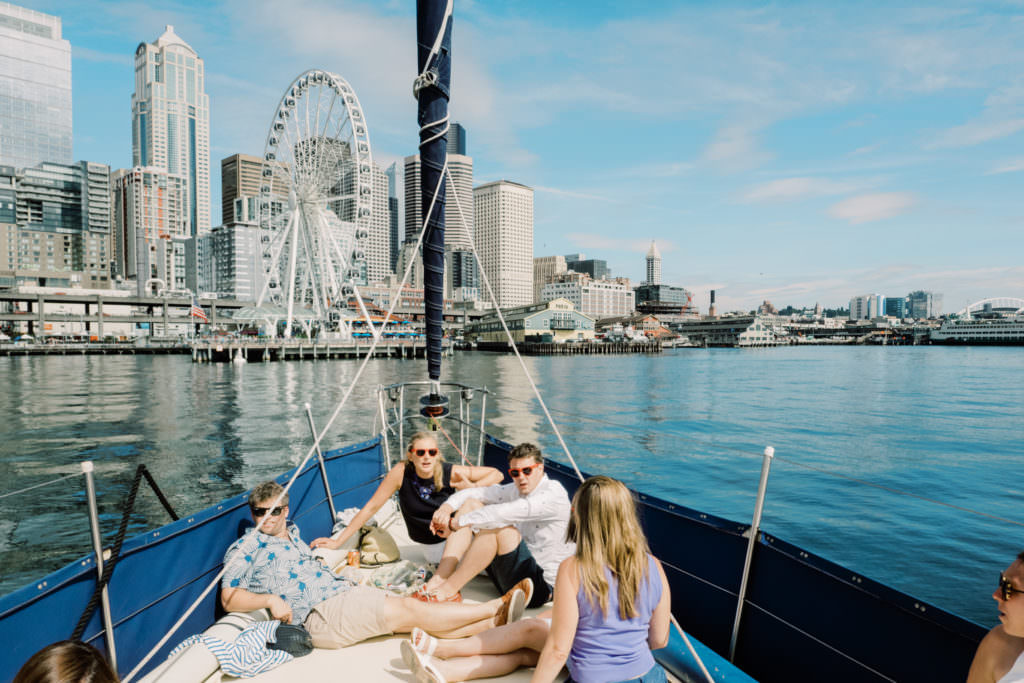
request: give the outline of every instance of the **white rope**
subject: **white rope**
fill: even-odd
[[[709,683],[714,683],[714,679],[708,671],[686,634],[679,624],[675,617],[670,612],[670,616],[672,623],[682,637],[688,649],[700,668]]]
[[[269,507],[276,507],[287,493],[314,453],[344,406],[347,402],[380,341],[380,337],[375,337],[362,360],[353,379],[335,410],[330,417],[320,434],[315,436],[314,443],[288,483]],[[181,626],[219,582],[233,562],[237,559],[241,550],[240,545],[226,562],[221,570],[196,600],[190,605],[182,616],[124,679],[122,683],[130,683],[141,669]],[[397,294],[405,286],[415,260],[410,260],[398,289],[392,297],[386,320],[390,319],[399,298]],[[439,182],[431,202],[427,217],[432,213],[447,164],[439,177]],[[427,220],[426,218],[417,243],[417,251],[423,239]],[[254,533],[257,527],[253,527],[248,533]]]
[[[444,18],[431,48],[431,51],[424,63],[423,72],[420,77],[425,75],[429,70],[433,61],[438,54],[445,34],[447,25],[451,18],[453,13],[454,0],[448,0],[446,6]]]
[[[481,276],[499,319],[515,355],[518,360],[529,383],[562,448],[570,462],[578,478],[582,482],[584,478],[560,432],[537,387],[516,345],[502,313],[485,272],[481,261],[475,247],[475,240],[470,240],[471,249],[478,265]],[[468,234],[468,227],[465,216],[458,198],[458,193],[453,193],[463,228]],[[446,171],[450,180],[454,183],[446,164]]]
[[[475,247],[475,243],[471,240],[473,254],[480,269],[481,276],[511,346],[550,424],[580,481],[585,481],[582,474],[559,431],[525,363],[520,354],[496,300]],[[707,679],[710,683],[714,683],[713,679],[683,630],[678,623],[675,617],[670,613],[671,620],[682,637],[689,650]],[[464,230],[468,230],[465,217],[457,193],[454,193],[456,204]],[[447,172],[451,180],[450,171]]]

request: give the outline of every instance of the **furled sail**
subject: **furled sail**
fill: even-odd
[[[427,217],[427,225],[423,243],[424,289],[428,367],[429,379],[440,381],[443,331],[445,196],[444,174],[447,154],[448,106],[450,95],[450,54],[453,0],[420,0],[417,4],[418,76],[415,87],[418,103],[421,215]]]

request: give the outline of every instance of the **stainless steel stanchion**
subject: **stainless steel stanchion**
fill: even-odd
[[[92,539],[96,556],[97,581],[101,581],[104,573],[104,563],[103,550],[99,526],[98,512],[93,472],[94,466],[93,461],[83,461],[81,465],[81,470],[85,476],[86,484],[88,509]],[[117,670],[115,641],[107,586],[104,586],[101,592],[101,609],[109,662],[114,670]]]
[[[314,440],[319,468],[321,473],[322,480],[326,494],[332,521],[332,527],[337,521],[337,515],[332,495],[329,484],[325,463],[319,441],[317,439],[318,434],[314,422],[310,405],[307,401],[305,405],[308,420]]]
[[[752,524],[749,530],[748,546],[744,565],[731,638],[729,653],[729,658],[732,663],[734,658],[741,618],[747,590],[749,574],[754,550],[757,539],[766,493],[767,481],[772,459],[774,455],[774,447],[768,446],[764,451],[759,485]]]

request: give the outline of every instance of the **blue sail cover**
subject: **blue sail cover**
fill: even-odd
[[[418,89],[418,120],[420,127],[420,151],[421,215],[428,216],[423,248],[427,351],[429,379],[436,381],[440,380],[443,325],[445,198],[445,183],[440,181],[445,168],[446,158],[451,57],[450,52],[452,20],[445,21],[446,0],[421,0],[417,6],[418,74],[434,73],[436,77],[418,81],[424,86]],[[444,32],[438,53],[431,55],[440,31]]]

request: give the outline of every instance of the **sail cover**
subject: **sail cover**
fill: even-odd
[[[448,103],[450,95],[450,50],[452,23],[452,0],[420,0],[417,4],[418,72],[415,90],[418,98],[418,120],[420,127],[420,189],[421,215],[428,217],[423,246],[424,282],[428,368],[429,378],[434,381],[440,381],[443,328],[445,183],[441,181],[445,170],[448,122]]]

